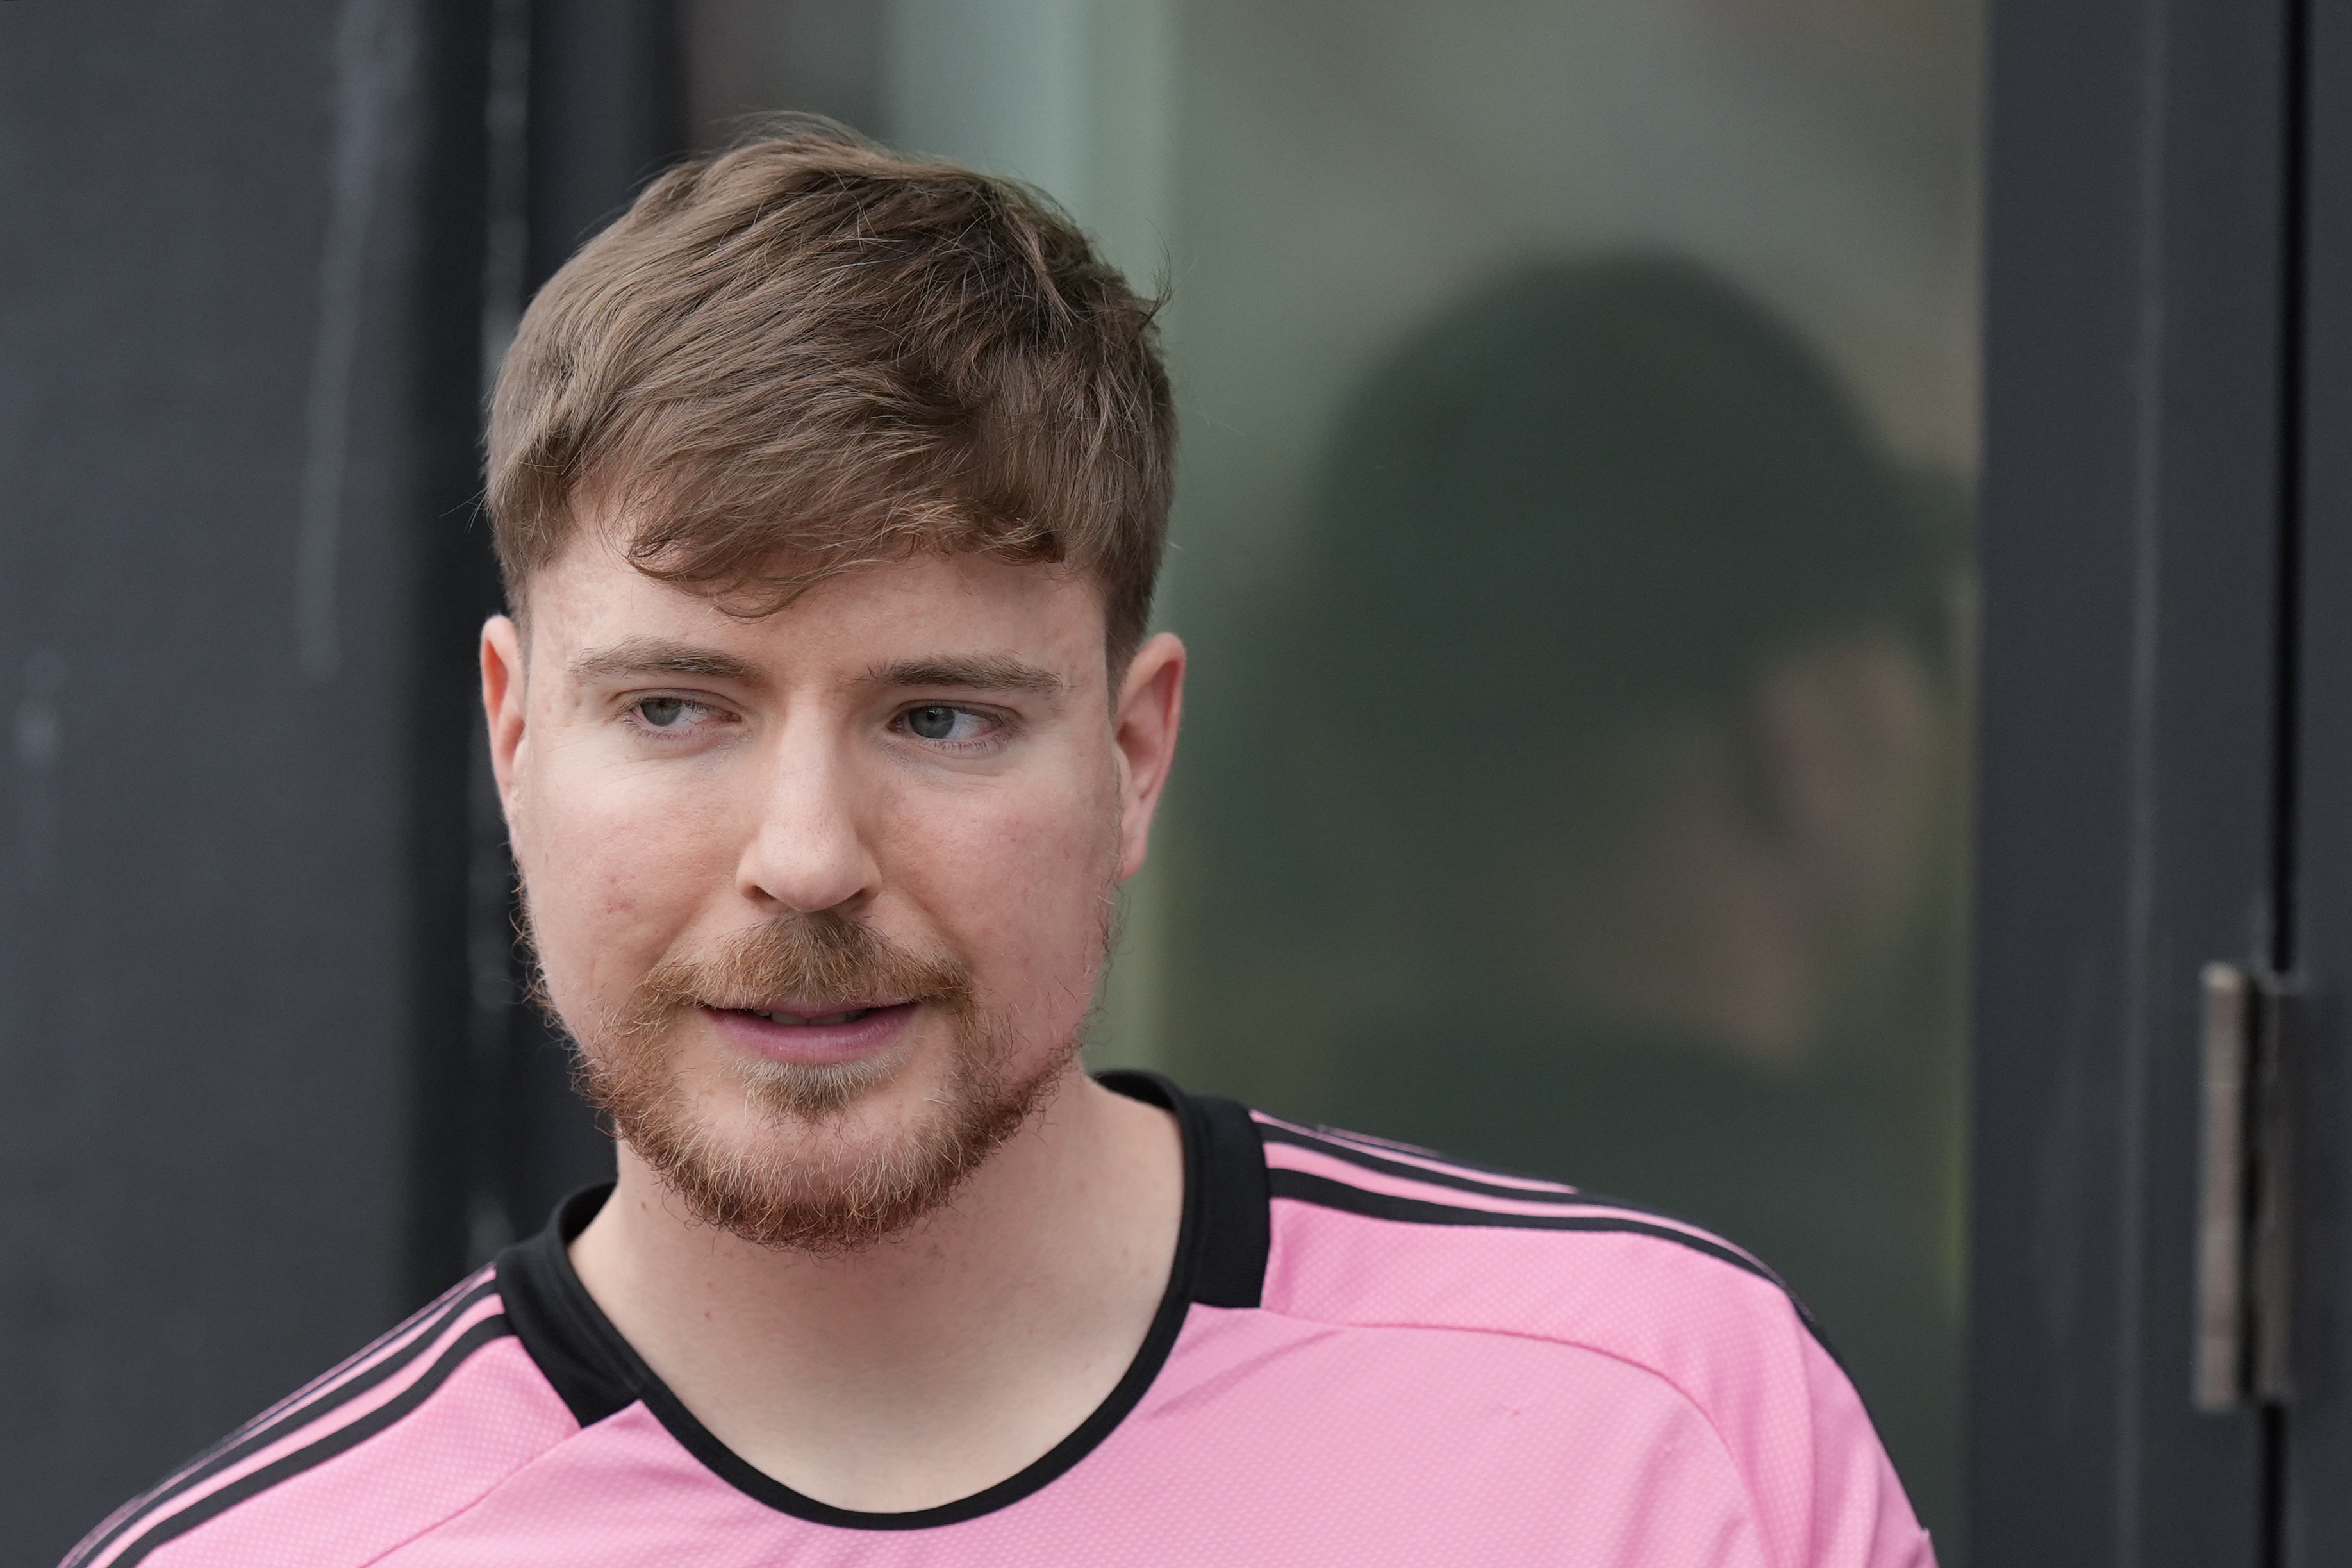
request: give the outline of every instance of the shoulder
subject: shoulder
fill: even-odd
[[[324,1568],[365,1563],[460,1511],[578,1427],[511,1333],[493,1271],[485,1268],[330,1372],[254,1417],[112,1515],[68,1556],[62,1568],[185,1568],[283,1563]]]
[[[1401,1328],[1548,1343],[1563,1357],[1561,1386],[1598,1386],[1568,1375],[1570,1364],[1597,1355],[1636,1375],[1607,1385],[1697,1411],[1740,1476],[1777,1562],[1874,1563],[1928,1562],[1926,1546],[1863,1405],[1803,1308],[1762,1260],[1703,1227],[1559,1183],[1479,1167],[1423,1150],[1253,1113],[1264,1148],[1271,1228],[1263,1296],[1265,1310],[1339,1328]]]
[[[1307,1128],[1253,1112],[1264,1146],[1275,1232],[1268,1264],[1268,1293],[1306,1314],[1396,1322],[1401,1312],[1430,1326],[1490,1330],[1561,1338],[1615,1337],[1620,1319],[1652,1323],[1705,1314],[1711,1335],[1734,1327],[1773,1335],[1813,1333],[1804,1310],[1766,1264],[1731,1241],[1677,1218],[1558,1182],[1472,1165],[1429,1151],[1329,1128]],[[1488,1266],[1466,1273],[1461,1265],[1474,1260]]]

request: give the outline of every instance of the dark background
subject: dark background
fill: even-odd
[[[10,1109],[0,1181],[0,1563],[41,1564],[162,1470],[415,1308],[607,1157],[585,1114],[562,1093],[563,1060],[513,1000],[507,869],[476,756],[472,632],[498,596],[477,498],[482,368],[530,288],[685,140],[671,18],[661,5],[354,0],[330,5],[250,2],[139,8],[0,5],[0,189],[8,216],[0,277],[0,669],[11,732],[0,801],[0,1075]]]

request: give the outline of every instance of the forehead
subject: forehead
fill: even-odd
[[[1057,565],[1014,565],[977,554],[924,555],[857,566],[824,578],[776,608],[751,614],[751,600],[662,581],[632,565],[619,548],[601,540],[583,538],[534,576],[528,588],[528,622],[533,665],[549,653],[563,660],[583,646],[648,638],[709,645],[773,666],[908,658],[945,652],[1018,651],[1027,659],[1072,669],[1104,659],[1105,624],[1099,595],[1085,578]]]

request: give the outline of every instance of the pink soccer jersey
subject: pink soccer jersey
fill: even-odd
[[[1003,1482],[952,1504],[903,1514],[848,1511],[806,1498],[754,1469],[715,1440],[649,1370],[581,1287],[564,1251],[604,1195],[576,1196],[550,1226],[339,1368],[265,1413],[106,1521],[67,1559],[68,1568],[548,1568],[1126,1565],[1575,1564],[1579,1568],[1927,1568],[1933,1555],[1854,1393],[1780,1284],[1748,1254],[1696,1228],[1547,1182],[1467,1167],[1413,1149],[1289,1124],[1137,1073],[1104,1081],[1176,1111],[1183,1124],[1188,1191],[1176,1261],[1163,1303],[1128,1374],[1101,1407],[1055,1448]]]

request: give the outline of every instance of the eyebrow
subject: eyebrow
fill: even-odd
[[[1066,682],[1050,671],[1008,654],[992,653],[904,660],[876,665],[864,674],[861,684],[879,687],[908,687],[1029,693],[1057,699],[1066,689]]]
[[[577,683],[658,674],[721,679],[750,685],[764,685],[764,677],[757,666],[743,659],[707,648],[659,639],[639,638],[577,654],[567,664],[567,673]]]
[[[660,675],[723,679],[755,687],[767,682],[757,665],[738,656],[688,643],[652,638],[638,638],[577,654],[565,666],[572,680],[585,682]],[[921,657],[874,665],[863,674],[859,684],[876,687],[923,687],[958,690],[1029,692],[1053,699],[1066,691],[1067,683],[1049,670],[1005,653]]]

